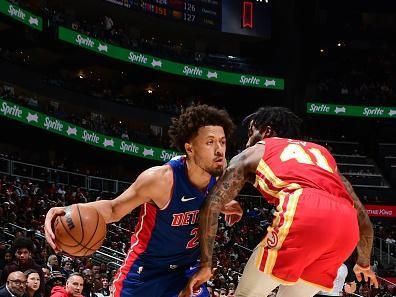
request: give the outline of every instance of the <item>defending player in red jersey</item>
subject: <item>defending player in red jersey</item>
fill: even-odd
[[[370,267],[370,258],[373,236],[373,229],[365,210],[348,181],[338,173],[336,162],[328,150],[321,146],[313,143],[297,140],[301,121],[297,116],[287,109],[278,107],[265,107],[260,109],[246,118],[249,128],[248,148],[232,159],[224,175],[211,191],[200,214],[201,269],[190,281],[188,286],[179,296],[187,296],[195,286],[208,280],[211,274],[213,247],[218,225],[218,215],[223,205],[236,197],[247,181],[253,184],[261,193],[266,200],[276,206],[275,216],[266,236],[253,252],[247,264],[236,292],[236,296],[266,296],[279,285],[278,297],[305,297],[312,296],[320,290],[331,290],[339,267],[351,254],[357,245],[358,257],[354,270],[358,279],[364,278],[378,287],[377,279]]]

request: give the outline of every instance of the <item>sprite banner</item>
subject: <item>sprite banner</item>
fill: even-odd
[[[16,5],[5,0],[0,0],[0,13],[4,13],[3,14],[23,23],[28,26],[34,29],[41,31],[43,30],[43,21],[41,17],[37,16],[30,12],[20,8],[20,7]]]
[[[133,156],[165,162],[180,154],[174,151],[140,144],[117,138],[101,134],[61,120],[55,118],[4,100],[0,98],[0,115],[8,118],[58,134],[74,140],[76,140],[98,147],[112,151],[128,154]]]
[[[72,44],[112,58],[146,67],[151,69],[187,77],[202,79],[217,82],[248,87],[276,89],[284,90],[284,80],[278,78],[257,76],[255,75],[230,72],[222,71],[214,69],[179,63],[160,58],[112,45],[64,27],[60,26],[58,34],[59,39]]]
[[[307,102],[307,113],[314,114],[334,115],[343,116],[363,117],[372,118],[396,118],[396,107],[367,106],[356,106],[337,104],[338,105],[332,104],[319,103]]]

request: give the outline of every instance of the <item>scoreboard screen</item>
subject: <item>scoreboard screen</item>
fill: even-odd
[[[128,0],[125,6],[135,10],[139,10],[150,14],[188,23],[195,25],[203,26],[220,30],[221,28],[221,4],[220,0]]]
[[[271,32],[271,2],[267,0],[251,0],[247,1],[239,0],[105,0],[137,11],[174,20],[217,30],[224,32],[236,34],[255,36],[266,38],[270,38]]]

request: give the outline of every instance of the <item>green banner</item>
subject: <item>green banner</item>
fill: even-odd
[[[58,134],[74,140],[77,140],[98,147],[112,151],[128,154],[133,156],[165,162],[180,154],[174,151],[140,144],[117,138],[101,134],[61,120],[16,104],[2,99],[0,97],[0,115],[8,118]]]
[[[369,118],[396,118],[396,107],[370,106],[357,106],[338,104],[331,104],[321,103],[307,102],[307,113],[314,114],[335,115],[342,116],[364,117]]]
[[[42,31],[43,29],[43,21],[41,17],[37,16],[30,12],[21,8],[18,6],[5,0],[0,0],[0,12],[16,20],[21,22],[30,27],[37,30]]]
[[[249,87],[276,89],[284,90],[284,80],[279,78],[256,76],[256,75],[227,72],[214,69],[179,63],[160,58],[112,45],[72,30],[64,27],[60,26],[58,35],[59,39],[75,45],[112,58],[150,68],[156,70],[187,77],[202,79],[217,82]]]

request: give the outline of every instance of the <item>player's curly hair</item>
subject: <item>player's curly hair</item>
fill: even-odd
[[[215,107],[206,105],[193,105],[184,110],[179,117],[172,118],[172,123],[168,130],[168,134],[171,141],[171,145],[182,152],[186,151],[184,145],[197,135],[199,128],[206,126],[222,126],[224,130],[227,139],[231,136],[235,128],[235,126],[227,111],[222,109],[219,109]]]
[[[302,122],[301,118],[300,118],[290,110],[288,108],[280,107],[273,107],[267,106],[260,108],[255,112],[247,116],[243,121],[243,125],[249,125],[253,120],[253,124],[257,129],[261,129],[269,126],[276,132],[276,136],[286,138],[300,138],[300,129]]]

